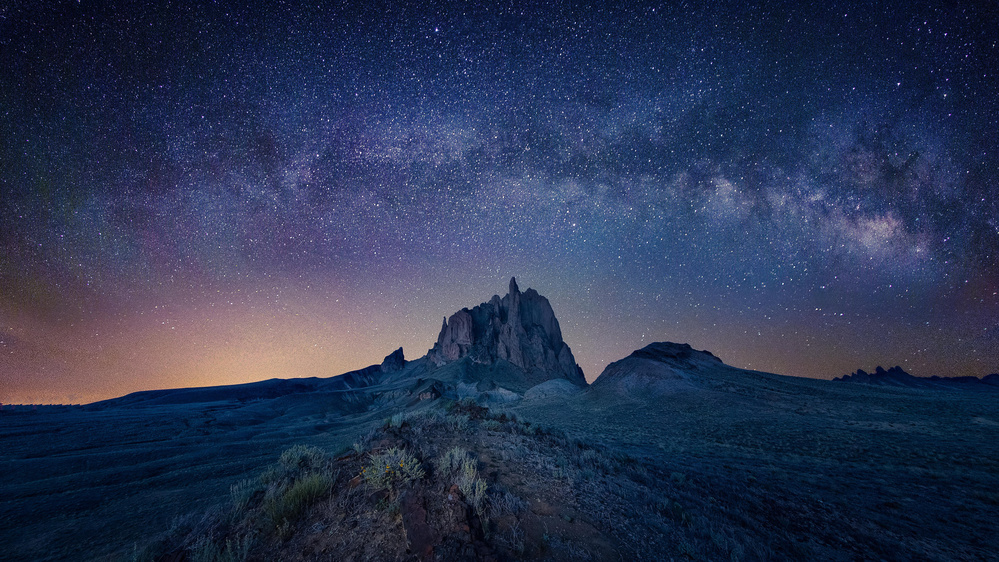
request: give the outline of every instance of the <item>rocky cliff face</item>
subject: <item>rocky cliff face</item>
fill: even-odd
[[[439,367],[466,357],[477,363],[490,364],[504,360],[535,376],[544,374],[546,378],[563,378],[581,386],[586,385],[582,372],[576,363],[569,346],[563,342],[560,327],[548,300],[531,288],[522,293],[512,277],[507,295],[502,298],[495,296],[489,301],[470,309],[462,309],[444,321],[436,343],[426,356],[432,365]]]

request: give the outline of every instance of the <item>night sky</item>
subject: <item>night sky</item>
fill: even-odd
[[[377,362],[400,345],[413,360],[432,346],[444,316],[505,293],[510,276],[550,298],[566,339],[590,382],[609,363],[652,341],[687,342],[739,367],[821,379],[895,363],[915,375],[984,375],[999,370],[999,12],[992,2],[787,3],[699,2],[623,5],[509,2],[478,4],[366,2],[297,7],[269,1],[245,8],[207,2],[15,2],[0,7],[0,403],[80,403],[146,389],[245,382],[275,377],[330,376]]]

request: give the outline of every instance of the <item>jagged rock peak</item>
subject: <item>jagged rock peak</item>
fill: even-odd
[[[380,367],[382,372],[395,372],[400,370],[405,366],[406,362],[404,355],[403,348],[401,347],[385,357]]]
[[[586,383],[569,347],[563,340],[559,324],[548,300],[530,288],[521,293],[514,277],[510,279],[508,295],[501,297],[494,295],[490,300],[471,309],[464,308],[445,319],[436,343],[427,356],[431,364],[437,367],[468,357],[478,363],[489,364],[504,360],[534,375],[542,375],[546,378],[564,378],[583,387]]]
[[[880,365],[875,368],[875,373],[868,373],[862,369],[859,369],[854,373],[834,378],[834,381],[843,381],[870,382],[886,380],[897,380],[895,381],[915,379],[915,377],[906,372],[899,366],[895,366],[886,370]]]
[[[886,370],[879,365],[872,374],[860,369],[854,373],[834,378],[833,381],[840,382],[852,382],[872,385],[935,388],[978,388],[985,387],[990,389],[999,386],[999,374],[990,374],[980,379],[974,376],[941,376],[919,377],[911,375],[898,366],[892,367]]]

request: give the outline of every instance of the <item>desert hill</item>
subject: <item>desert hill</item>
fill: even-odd
[[[733,369],[709,352],[695,350],[688,344],[678,344],[670,342],[656,342],[634,352],[625,358],[609,364],[592,385],[592,392],[604,392],[612,390],[628,393],[637,392],[666,392],[691,389],[703,387],[709,382],[707,378],[718,372]]]

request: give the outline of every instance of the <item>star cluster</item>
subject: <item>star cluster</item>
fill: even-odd
[[[876,364],[900,364],[914,374],[981,375],[999,370],[999,74],[999,10],[982,3],[914,3],[884,8],[863,3],[628,3],[594,6],[578,3],[324,3],[303,7],[261,1],[234,7],[205,2],[83,2],[0,6],[0,401],[80,402],[147,388],[244,382],[277,376],[329,376],[376,362],[400,344],[412,359],[431,346],[442,316],[501,292],[511,274],[550,298],[571,347],[590,381],[610,362],[653,340],[686,341],[738,366],[824,379]]]

